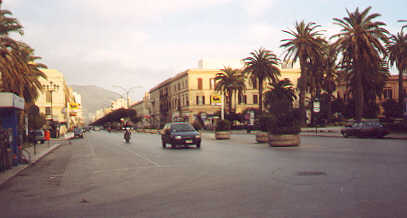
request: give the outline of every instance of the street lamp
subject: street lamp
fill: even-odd
[[[51,81],[50,80],[49,84],[44,86],[46,90],[46,91],[50,93],[50,100],[51,106],[50,110],[51,116],[51,120],[53,120],[53,97],[52,93],[58,90],[59,86],[59,85],[56,84]]]
[[[124,91],[126,95],[127,104],[126,108],[127,107],[128,110],[129,106],[129,98],[128,96],[130,91],[135,88],[142,88],[142,86],[134,86],[130,88],[126,89],[122,87],[117,85],[113,85],[113,87],[119,88],[123,90]],[[121,96],[123,97],[122,94]]]

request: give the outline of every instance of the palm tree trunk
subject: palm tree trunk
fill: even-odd
[[[356,71],[357,75],[356,76],[356,84],[357,84],[355,96],[355,118],[356,122],[360,122],[362,119],[364,108],[364,97],[362,81],[360,71]]]
[[[332,104],[331,100],[332,92],[328,92],[327,105],[328,123],[329,122],[331,122],[333,116],[332,115]]]
[[[400,107],[403,107],[404,100],[404,96],[403,79],[403,75],[404,69],[403,71],[401,67],[399,70],[398,86],[399,84],[399,96],[398,94],[399,99],[399,103]]]
[[[263,79],[260,79],[259,77],[259,103],[258,101],[259,105],[259,110],[261,114],[263,112],[263,108],[262,105],[263,107],[262,101],[263,103],[262,93],[263,95]]]

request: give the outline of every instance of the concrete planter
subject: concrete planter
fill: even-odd
[[[269,134],[268,138],[269,137],[268,141],[269,145],[273,147],[284,146],[296,146],[300,145],[300,138],[299,134],[291,134],[277,135]]]
[[[230,139],[230,131],[215,131],[215,137],[217,140],[226,139]]]
[[[261,131],[257,131],[256,134],[256,141],[259,143],[264,143],[268,142],[269,133],[267,132]]]

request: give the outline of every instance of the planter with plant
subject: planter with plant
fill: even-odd
[[[268,133],[267,122],[270,116],[269,114],[264,113],[264,114],[260,116],[259,121],[259,130],[256,131],[256,141],[259,143],[264,143],[268,142]]]
[[[286,112],[278,114],[274,114],[267,120],[270,122],[267,122],[269,134],[269,142],[268,140],[270,146],[298,146],[300,143],[300,139],[299,135],[300,131],[300,112],[297,110],[291,110]]]
[[[231,124],[229,120],[218,120],[216,124],[215,131],[215,137],[217,140],[222,139],[230,139],[230,134]]]
[[[267,129],[269,133],[268,140],[270,146],[296,146],[300,144],[300,138],[299,136],[301,115],[299,109],[293,109],[293,102],[296,98],[292,83],[287,79],[285,79],[280,81],[274,82],[270,84],[270,90],[265,93],[265,104],[267,108],[270,113],[269,116],[263,116],[262,121],[264,123],[267,125]]]

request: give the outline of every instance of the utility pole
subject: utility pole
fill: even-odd
[[[51,112],[50,110],[51,114],[51,119],[53,122],[53,97],[52,93],[58,90],[59,86],[59,85],[56,84],[51,81],[50,81],[48,85],[45,85],[45,88],[50,94]]]
[[[130,105],[129,104],[129,94],[132,89],[137,88],[142,88],[142,86],[134,86],[130,88],[126,89],[122,87],[117,85],[113,85],[113,87],[115,87],[119,88],[124,91],[124,92],[126,95],[126,108],[128,109]],[[123,97],[122,94],[121,96]]]

